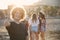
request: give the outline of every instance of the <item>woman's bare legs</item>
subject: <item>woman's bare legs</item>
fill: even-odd
[[[36,34],[36,40],[39,40],[39,34],[38,33],[34,33]]]
[[[33,31],[30,35],[30,40],[36,39],[37,40],[39,39],[39,37],[38,33],[34,32]]]
[[[44,40],[45,40],[45,32],[41,32],[41,39]]]

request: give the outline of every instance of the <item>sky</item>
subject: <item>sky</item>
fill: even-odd
[[[40,1],[38,0],[0,0],[0,9],[7,9],[9,4],[10,6],[11,4],[15,5],[19,6],[18,5],[22,6],[23,5],[30,5],[34,3]]]
[[[12,4],[17,6],[21,5],[19,6],[26,5],[30,5],[37,2],[38,3],[39,1],[39,4],[46,5],[56,6],[60,6],[60,0],[0,0],[0,9],[7,9],[9,4],[10,6]]]

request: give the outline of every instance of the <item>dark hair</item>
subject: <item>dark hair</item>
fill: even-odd
[[[42,15],[40,17],[43,19],[45,19],[45,15],[41,12],[39,12],[39,15]]]
[[[42,11],[41,13],[40,11],[39,14],[43,15]]]

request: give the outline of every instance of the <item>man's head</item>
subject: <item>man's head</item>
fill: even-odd
[[[26,11],[22,8],[17,8],[17,7],[13,9],[10,14],[11,17],[10,18],[14,19],[16,21],[20,21],[25,18],[25,13]]]

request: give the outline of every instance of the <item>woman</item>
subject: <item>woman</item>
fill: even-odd
[[[44,40],[45,40],[45,36],[46,26],[46,20],[44,15],[41,11],[39,14],[39,20],[41,20],[41,26],[40,30],[41,34],[41,39]]]
[[[39,21],[37,15],[35,14],[32,15],[31,19],[29,20],[29,29],[30,29],[30,39],[33,40],[35,39],[35,40],[38,40],[39,39],[39,36],[38,37]],[[34,38],[34,36],[33,36],[35,34],[36,39]],[[33,38],[34,38],[34,39]]]
[[[10,37],[10,40],[26,40],[27,34],[27,29],[25,23],[23,22],[25,18],[25,12],[23,8],[17,8],[17,7],[13,9],[10,14],[10,19],[11,17],[12,22],[8,23],[9,22],[5,22],[5,25]]]

